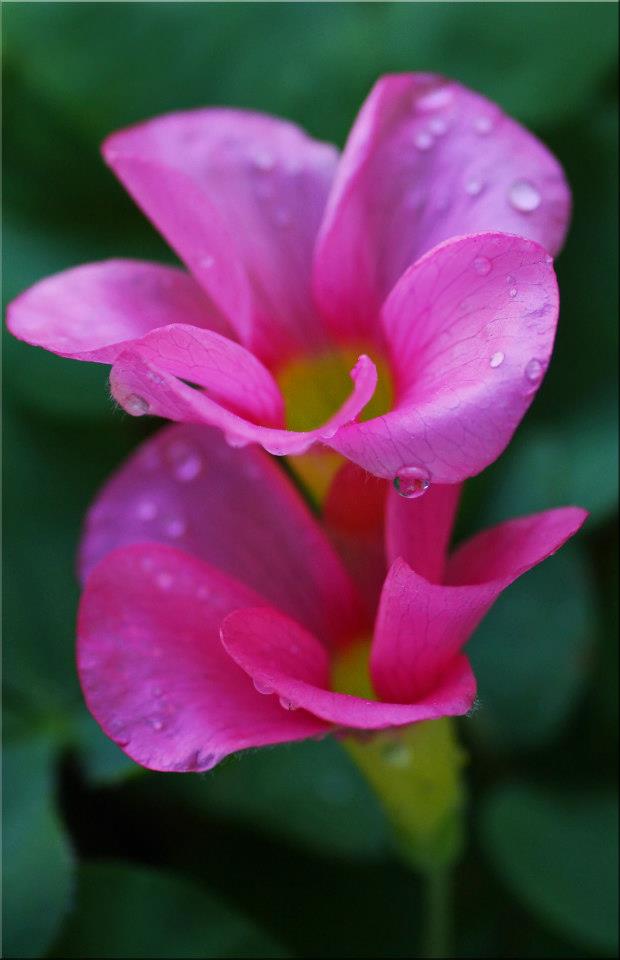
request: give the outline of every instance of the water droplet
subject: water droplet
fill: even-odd
[[[441,136],[447,132],[448,126],[445,120],[441,117],[432,118],[429,122],[429,129],[437,136]]]
[[[200,259],[199,264],[200,268],[209,269],[214,266],[215,260],[213,256],[209,254],[207,254]]]
[[[483,183],[478,179],[472,179],[466,182],[465,189],[466,193],[470,196],[478,196],[482,192],[483,188]]]
[[[250,442],[248,439],[234,434],[227,433],[225,435],[225,439],[229,446],[235,448],[242,448],[248,445]],[[265,443],[265,449],[268,449]]]
[[[168,453],[173,465],[173,473],[176,479],[182,482],[189,482],[197,478],[202,469],[202,460],[199,454],[187,444],[183,443],[176,443],[169,448]]]
[[[266,683],[256,678],[252,681],[257,692],[264,695],[269,695],[274,693],[273,687]]]
[[[514,287],[510,289],[509,294],[510,298],[514,299],[517,295],[517,291],[518,292],[516,287]]]
[[[157,506],[155,502],[151,500],[143,500],[138,505],[136,509],[136,513],[139,519],[145,521],[153,520],[157,513]]]
[[[537,358],[532,358],[527,363],[524,371],[526,380],[532,384],[536,384],[541,380],[543,373],[543,365]]]
[[[183,535],[186,530],[186,522],[181,518],[172,518],[164,523],[164,531],[169,537],[177,538]]]
[[[493,129],[493,120],[488,116],[479,116],[474,121],[474,128],[477,133],[481,135],[486,135]]]
[[[421,469],[417,467],[404,467],[398,473],[393,482],[394,487],[401,497],[408,499],[414,499],[423,495],[430,488],[430,480],[426,473]]]
[[[423,151],[429,150],[434,145],[434,140],[431,134],[425,131],[421,131],[414,137],[414,143],[418,150]]]
[[[158,718],[151,718],[150,723],[151,727],[156,731],[161,731],[164,725],[162,720]]]
[[[545,257],[545,263],[548,265],[552,265],[553,263],[553,258],[551,255],[547,254]]]
[[[127,413],[133,416],[142,416],[148,413],[149,407],[148,402],[140,396],[136,394],[130,394],[123,400],[123,406]]]
[[[474,268],[477,273],[482,276],[485,276],[489,274],[492,268],[491,261],[487,258],[482,256],[475,258],[474,263]]]
[[[430,89],[429,91],[420,95],[415,98],[415,105],[417,109],[424,111],[433,111],[439,109],[448,105],[453,100],[453,90],[448,86],[444,85]]]
[[[499,351],[492,355],[490,359],[489,364],[491,368],[497,368],[504,362],[505,356],[503,352]]]
[[[256,169],[267,172],[273,169],[275,165],[275,159],[268,151],[262,148],[257,148],[252,155],[252,162]]]
[[[510,203],[516,210],[523,213],[527,213],[535,211],[539,206],[541,202],[541,195],[537,188],[528,180],[517,180],[511,187],[508,194]]]
[[[157,586],[161,589],[165,591],[169,590],[173,583],[173,579],[172,575],[166,572],[160,572],[156,577]]]
[[[298,709],[298,707],[295,703],[288,699],[283,697],[279,697],[279,702],[283,709],[289,711],[293,711]]]

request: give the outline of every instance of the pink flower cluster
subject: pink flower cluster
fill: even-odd
[[[78,666],[87,704],[107,734],[140,764],[159,770],[205,770],[232,751],[346,729],[380,730],[469,711],[476,684],[462,646],[505,586],[558,548],[583,523],[585,512],[572,506],[501,524],[447,553],[461,483],[500,455],[537,392],[550,359],[558,314],[558,294],[552,258],[563,243],[571,196],[559,164],[535,138],[486,99],[442,77],[415,74],[383,77],[360,110],[342,155],[283,120],[234,110],[214,109],[171,114],[112,135],[104,145],[104,158],[188,269],[123,260],[81,266],[42,281],[11,303],[7,322],[14,335],[63,356],[111,364],[111,393],[127,412],[178,421],[146,444],[109,482],[89,514],[81,555],[85,583],[78,623]],[[282,376],[294,364],[353,350],[357,355],[350,395],[322,424],[307,430],[287,429]],[[333,482],[319,523],[279,467],[260,447],[278,456],[328,449],[346,459]],[[335,690],[338,666],[352,649],[368,649],[369,696]],[[394,384],[390,409],[362,420],[383,366]]]

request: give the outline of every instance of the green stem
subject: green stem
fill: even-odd
[[[451,878],[448,869],[436,869],[426,873],[427,889],[427,920],[425,932],[425,939],[421,956],[425,958],[445,958],[450,957],[451,924]]]

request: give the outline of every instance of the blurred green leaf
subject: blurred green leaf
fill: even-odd
[[[608,956],[616,956],[618,932],[618,804],[616,795],[559,791],[545,791],[532,786],[511,785],[501,787],[491,794],[482,810],[482,837],[488,857],[511,890],[538,916],[559,932]]]
[[[222,958],[287,957],[287,953],[251,921],[195,883],[172,873],[133,866],[125,863],[103,862],[83,865],[78,874],[77,902],[51,955],[62,958]]]
[[[71,897],[73,865],[71,852],[54,810],[54,792],[52,778],[53,747],[50,741],[36,739],[5,747],[3,755],[3,771],[4,791],[3,800],[4,866],[3,879],[4,897],[3,904],[4,956],[12,958],[33,958],[44,954],[58,929]]]
[[[156,796],[200,815],[222,817],[254,828],[273,836],[295,842],[305,848],[336,857],[366,858],[385,854],[389,840],[389,831],[378,803],[359,771],[339,744],[328,738],[320,742],[308,741],[238,754],[203,777],[151,774],[132,785],[132,790],[146,802]]]
[[[589,674],[589,657],[594,637],[592,587],[584,560],[577,546],[569,543],[557,555],[526,575],[502,594],[469,643],[468,650],[478,682],[479,709],[470,721],[474,731],[486,742],[503,749],[536,747],[553,739],[569,716]]]

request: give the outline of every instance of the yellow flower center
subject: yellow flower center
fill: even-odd
[[[334,691],[348,694],[368,700],[377,700],[370,676],[370,655],[372,639],[366,638],[352,643],[342,650],[336,652],[332,660],[331,675],[331,686]]]
[[[392,408],[393,386],[388,362],[375,349],[362,345],[355,347],[339,348],[320,354],[292,359],[277,372],[276,377],[285,401],[286,425],[290,430],[305,431],[314,429],[331,418],[353,390],[350,374],[360,354],[365,353],[373,360],[377,369],[378,381],[374,395],[359,415],[359,420],[364,421],[380,416]],[[333,477],[343,460],[339,454],[323,447],[311,449],[308,453],[291,459],[291,465],[316,500],[322,502]]]

